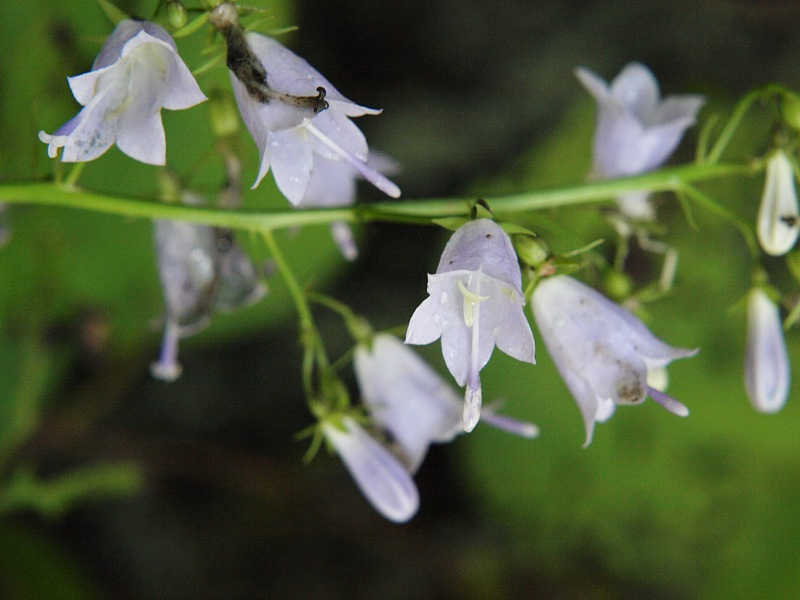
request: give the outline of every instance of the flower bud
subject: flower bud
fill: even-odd
[[[549,256],[549,251],[545,243],[529,235],[517,235],[514,239],[514,248],[521,262],[535,268],[542,264]]]
[[[760,412],[771,413],[779,411],[785,404],[789,390],[790,378],[790,367],[784,340],[778,307],[761,288],[754,288],[748,295],[748,317],[745,368],[745,384],[748,396],[754,408]]]
[[[766,176],[765,185],[757,218],[757,233],[760,244],[766,253],[776,257],[785,254],[794,246],[798,236],[797,222],[798,216],[798,204],[792,164],[782,149],[778,150],[769,159],[766,166]]]
[[[171,26],[177,30],[182,28],[186,25],[188,20],[186,8],[183,5],[179,0],[169,0],[166,7],[167,19]]]

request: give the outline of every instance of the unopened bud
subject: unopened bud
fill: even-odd
[[[603,280],[603,286],[604,290],[608,296],[617,301],[622,301],[630,296],[632,288],[631,278],[625,273],[615,270],[610,270],[605,273]]]
[[[170,25],[176,30],[184,27],[188,23],[188,18],[186,9],[180,1],[181,0],[170,0],[167,2],[166,9],[167,19]]]
[[[545,243],[529,235],[518,235],[514,237],[514,247],[521,262],[531,267],[536,268],[548,259],[550,253]]]

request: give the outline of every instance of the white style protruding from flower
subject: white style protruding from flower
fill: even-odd
[[[162,108],[177,110],[189,108],[207,99],[178,54],[176,46],[169,34],[160,26],[149,22],[127,20],[120,22],[104,44],[89,73],[67,78],[75,99],[85,107],[53,134],[39,133],[40,140],[48,144],[48,155],[53,159],[63,146],[62,162],[90,161],[100,156],[113,144],[130,157],[147,164],[164,165],[166,160],[166,140],[160,112]]]
[[[303,201],[315,171],[328,168],[319,160],[331,161],[340,164],[339,176],[330,183],[338,187],[351,185],[345,182],[343,165],[347,165],[372,184],[391,197],[399,197],[400,191],[396,185],[368,164],[368,147],[364,136],[350,118],[369,114],[374,115],[382,111],[360,106],[347,99],[308,63],[274,40],[256,33],[247,33],[246,39],[252,51],[261,62],[267,74],[266,86],[273,91],[292,97],[311,97],[319,95],[318,88],[323,88],[328,108],[316,113],[307,107],[286,103],[277,98],[263,101],[253,97],[235,75],[231,72],[231,81],[242,118],[259,150],[260,156],[260,169],[253,187],[258,185],[271,168],[278,188],[295,207]],[[336,189],[336,196],[344,193],[344,189]]]
[[[394,443],[394,449],[410,473],[415,473],[423,461],[431,443],[447,443],[464,431],[462,418],[463,400],[419,355],[390,334],[377,333],[368,344],[362,343],[357,346],[354,357],[354,368],[364,403],[368,408],[374,424],[388,432]],[[523,437],[532,438],[538,436],[538,429],[535,425],[496,414],[487,407],[483,420],[497,427]]]
[[[597,102],[598,110],[593,149],[593,163],[592,178],[608,179],[645,173],[662,165],[679,144],[686,129],[696,123],[696,116],[706,100],[700,95],[670,96],[661,101],[658,82],[647,67],[638,63],[627,64],[610,85],[590,70],[580,67],[575,70],[576,77]],[[635,220],[653,220],[654,212],[646,192],[618,197],[618,201],[623,214]]]
[[[322,432],[339,455],[362,493],[377,511],[389,520],[399,523],[406,522],[417,513],[419,505],[419,495],[412,478],[404,466],[394,455],[371,436],[352,418],[352,417],[346,416],[341,418],[341,427],[330,420],[322,421]]]
[[[792,164],[783,150],[778,150],[767,160],[765,185],[757,218],[757,233],[760,244],[766,253],[776,257],[785,254],[796,244],[798,236],[798,201]]]
[[[778,307],[762,288],[754,288],[748,293],[747,312],[747,337],[745,363],[745,386],[752,406],[760,412],[773,413],[783,408],[788,395],[790,384],[790,367]]]
[[[525,303],[521,287],[521,272],[511,240],[499,225],[488,219],[478,219],[461,226],[452,236],[445,247],[435,274],[429,275],[427,289],[429,296],[415,311],[410,321],[405,342],[411,344],[428,344],[441,337],[442,351],[446,365],[459,385],[466,385],[463,423],[465,431],[471,431],[479,421],[482,396],[479,372],[487,363],[495,346],[507,354],[524,362],[535,363],[534,339],[522,308]]]
[[[585,445],[591,442],[595,422],[605,421],[612,415],[617,404],[635,405],[643,402],[648,395],[668,410],[679,416],[688,416],[688,410],[684,405],[654,387],[649,377],[650,373],[662,377],[661,369],[673,360],[694,355],[697,351],[672,347],[659,340],[632,314],[591,288],[568,276],[560,275],[540,281],[532,294],[531,303],[534,316],[545,344],[558,370],[578,404],[584,420],[587,435]]]

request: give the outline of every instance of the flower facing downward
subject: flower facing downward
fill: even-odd
[[[697,114],[704,103],[704,97],[697,95],[670,96],[661,101],[658,82],[648,68],[638,63],[629,63],[609,85],[592,71],[581,67],[575,70],[576,77],[598,103],[598,110],[593,149],[593,177],[607,179],[644,173],[662,165],[677,147],[686,129],[695,123]],[[646,192],[619,198],[623,212],[633,218],[653,219],[652,208],[649,204]]]
[[[416,309],[410,321],[405,342],[411,344],[428,344],[441,337],[442,351],[447,367],[459,385],[466,385],[463,425],[466,431],[472,431],[479,419],[482,394],[479,373],[489,360],[495,345],[506,354],[525,362],[535,363],[534,339],[522,309],[525,303],[521,288],[521,273],[510,238],[497,224],[488,219],[478,219],[461,226],[448,241],[435,274],[428,276],[428,298]]]
[[[680,416],[688,416],[688,410],[684,405],[648,384],[649,374],[661,375],[661,369],[673,360],[694,355],[697,351],[671,347],[659,340],[632,314],[594,290],[572,278],[561,275],[541,281],[534,290],[531,300],[534,316],[545,344],[558,370],[578,404],[584,419],[587,434],[586,445],[590,443],[595,422],[604,421],[610,417],[617,404],[640,404],[648,395],[668,410]]]
[[[764,251],[773,256],[779,256],[787,253],[794,245],[798,237],[798,202],[795,185],[793,167],[783,150],[779,150],[774,153],[767,162],[765,186],[757,218],[757,232],[759,241]]]
[[[790,369],[778,307],[761,288],[755,288],[748,294],[748,321],[745,366],[745,384],[749,399],[756,410],[766,413],[778,412],[786,403],[790,382]]]
[[[351,417],[342,417],[340,426],[328,420],[322,422],[322,428],[324,435],[339,455],[362,493],[378,512],[388,519],[399,523],[406,522],[416,514],[419,506],[419,498],[417,489],[410,475],[396,457],[373,438]]]
[[[164,165],[166,158],[166,141],[160,112],[163,107],[172,110],[186,109],[206,100],[189,70],[178,55],[174,41],[164,29],[154,23],[126,20],[119,23],[105,43],[94,63],[91,72],[67,78],[74,97],[85,108],[51,135],[41,131],[38,138],[48,145],[48,156],[55,158],[59,148],[63,147],[62,162],[90,161],[100,156],[113,144],[130,157],[147,164]]]
[[[419,356],[393,336],[386,334],[376,334],[369,345],[360,343],[355,350],[354,366],[363,401],[368,408],[374,423],[389,433],[395,445],[394,449],[410,472],[415,473],[421,464],[431,443],[446,443],[464,431],[462,419],[463,402],[456,392]],[[535,438],[539,431],[534,425],[498,415],[487,409],[484,413],[484,420],[497,427],[524,437]]]
[[[315,170],[327,168],[319,161],[331,161],[348,166],[390,197],[399,197],[400,191],[397,186],[368,164],[368,146],[363,135],[350,118],[382,112],[355,104],[343,96],[323,77],[305,61],[274,40],[256,33],[247,33],[243,38],[265,73],[264,81],[248,86],[231,70],[231,81],[242,118],[259,150],[261,165],[254,187],[258,185],[271,167],[278,188],[292,204],[297,205],[303,201]],[[229,67],[231,48],[230,36],[236,32],[238,25],[221,29],[229,36]],[[324,98],[324,105],[299,101]]]
[[[258,278],[255,268],[249,258],[233,239],[231,232],[227,230],[177,221],[155,221],[154,235],[159,272],[166,306],[165,333],[159,360],[150,366],[153,377],[167,381],[174,381],[181,375],[181,367],[178,361],[178,339],[197,333],[205,327],[216,310],[231,311],[256,302],[267,292],[266,287]]]

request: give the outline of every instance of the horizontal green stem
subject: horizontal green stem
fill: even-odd
[[[95,193],[71,186],[40,182],[36,183],[0,183],[0,202],[10,204],[46,205],[95,211],[127,217],[177,220],[250,231],[267,231],[300,226],[327,224],[337,221],[354,222],[391,221],[398,222],[418,222],[440,217],[468,215],[473,199],[429,199],[409,201],[392,201],[346,207],[302,210],[232,210],[165,203],[132,197]],[[753,174],[755,168],[739,164],[692,164],[657,171],[642,175],[612,180],[583,183],[573,186],[484,198],[496,215],[503,215],[609,201],[619,195],[644,191],[678,191],[683,183],[695,183],[727,177]]]

